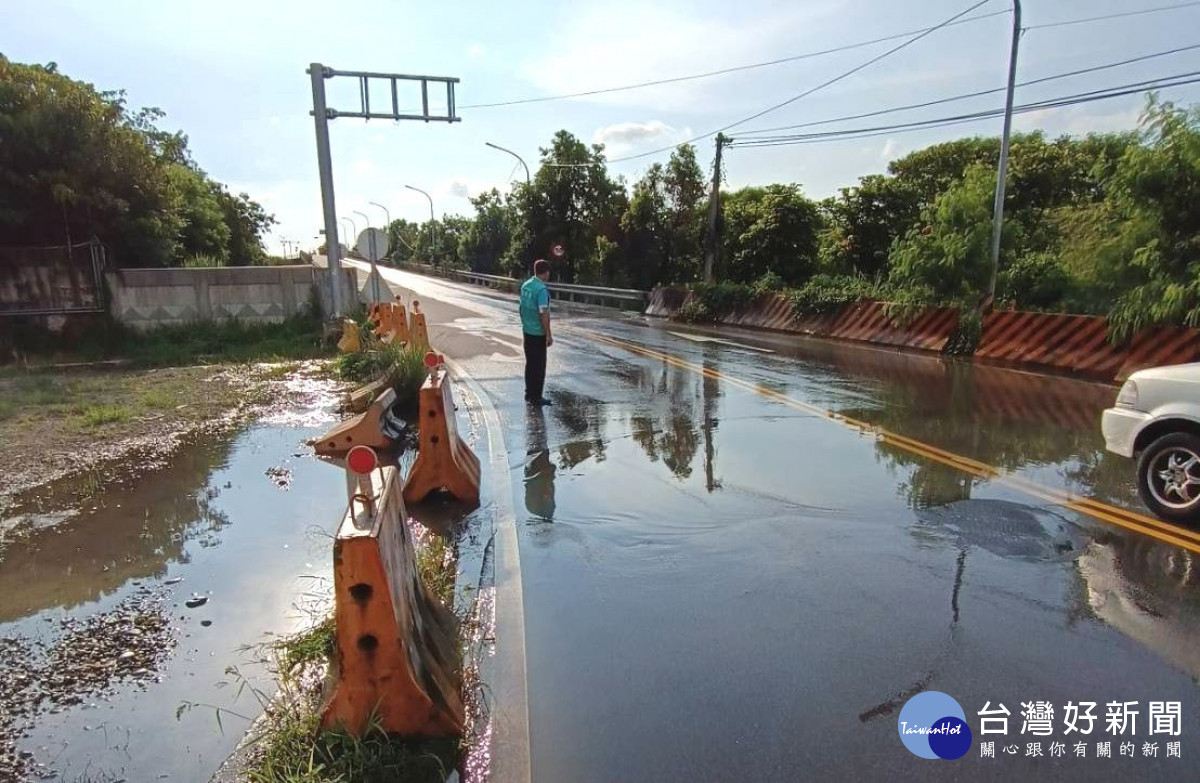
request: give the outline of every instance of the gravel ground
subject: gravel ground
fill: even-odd
[[[55,714],[71,707],[105,701],[116,695],[117,689],[131,683],[144,687],[160,680],[159,671],[177,643],[177,628],[171,624],[168,612],[171,588],[161,585],[142,588],[110,610],[83,618],[68,617],[58,621],[57,635],[50,641],[33,641],[19,637],[0,637],[0,653],[5,665],[0,670],[0,781],[52,777],[55,771],[35,762],[30,752],[17,750],[16,742],[25,737],[40,715]]]

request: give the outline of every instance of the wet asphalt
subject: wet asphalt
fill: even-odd
[[[1010,474],[1139,511],[1130,462],[1104,452],[1098,416],[1115,395],[1114,387],[843,343],[725,329],[688,329],[668,322],[558,302],[547,386],[553,407],[532,410],[523,404],[519,328],[512,298],[388,269],[386,279],[428,312],[434,345],[456,359],[482,385],[501,418],[517,518],[525,617],[532,770],[534,781],[1019,780],[1195,780],[1200,772],[1200,573],[1190,553],[1102,523],[995,482],[971,476],[728,381],[610,343],[611,337],[987,463]],[[960,703],[975,739],[965,757],[954,761],[918,759],[899,741],[898,716],[909,696],[940,690]],[[1053,732],[1045,737],[1022,731],[1022,702],[1053,704]],[[1179,735],[1150,734],[1151,701],[1180,702]],[[1065,732],[1066,703],[1096,702],[1099,719],[1090,735]],[[1104,716],[1108,702],[1137,702],[1134,731],[1109,734]],[[1011,711],[1007,735],[980,736],[980,712],[988,702]],[[995,742],[995,758],[982,758],[981,739]],[[1113,758],[1097,758],[1097,743],[1108,741]],[[1179,742],[1179,757],[1168,757],[1168,742]]]

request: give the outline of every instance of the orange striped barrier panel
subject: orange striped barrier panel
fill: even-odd
[[[398,467],[391,465],[380,467],[373,451],[362,446],[347,454],[347,468],[350,475],[350,503],[334,542],[335,639],[336,681],[321,711],[322,729],[340,729],[354,735],[361,735],[376,724],[389,734],[404,736],[449,736],[462,734],[464,719],[456,640],[459,633],[454,615],[431,594],[416,570],[415,551],[402,497]]]
[[[392,433],[388,418],[390,409],[395,402],[395,391],[389,387],[378,395],[365,412],[339,423],[314,442],[314,448],[317,454],[324,456],[341,456],[357,446],[363,446],[382,449],[391,447],[396,433]]]
[[[404,500],[409,503],[419,502],[435,491],[444,490],[461,502],[473,505],[478,504],[480,493],[480,464],[478,459],[457,433],[451,389],[441,357],[429,352],[426,356],[426,364],[432,370],[419,392],[419,452],[404,486]]]

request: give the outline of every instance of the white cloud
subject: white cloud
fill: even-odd
[[[481,44],[477,43],[469,46],[468,53],[469,57],[476,59],[484,57],[486,54],[486,48]]]
[[[766,53],[794,52],[797,47],[795,31],[839,9],[840,2],[817,0],[779,5],[767,15],[704,16],[693,11],[627,1],[610,4],[595,4],[580,12],[572,11],[557,22],[555,35],[520,65],[519,72],[544,94],[568,93],[670,77],[767,59]],[[715,97],[725,78],[676,83],[625,92],[588,96],[585,101],[651,107],[661,110],[696,110]]]
[[[899,156],[902,146],[897,140],[888,137],[880,153],[880,157],[885,161],[889,162]]]
[[[678,129],[658,119],[643,123],[633,122],[624,122],[598,128],[593,135],[593,142],[605,145],[606,151],[612,155],[620,155],[633,150],[649,146],[664,146],[682,142],[692,135],[689,129]]]
[[[450,183],[448,191],[450,195],[465,198],[469,198],[470,192],[467,183],[457,180]]]

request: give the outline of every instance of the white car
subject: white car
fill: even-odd
[[[1152,368],[1133,373],[1121,388],[1114,407],[1103,411],[1102,429],[1108,450],[1126,457],[1137,457],[1137,477],[1139,492],[1145,504],[1160,517],[1170,521],[1188,523],[1200,523],[1200,363]]]

